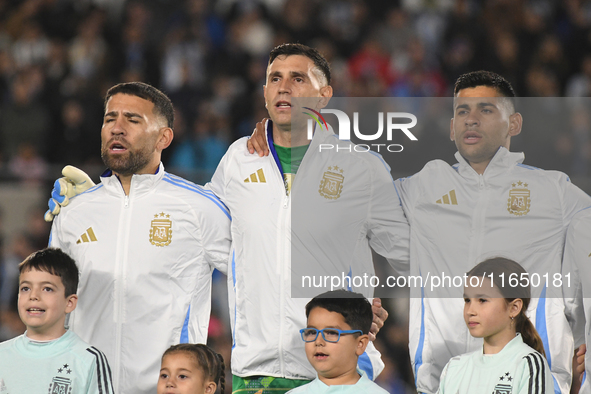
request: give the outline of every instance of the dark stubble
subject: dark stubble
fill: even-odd
[[[101,150],[101,157],[105,165],[114,172],[123,176],[129,176],[138,173],[150,163],[152,153],[148,146],[144,146],[140,149],[135,151],[128,149],[126,153],[115,156],[109,154],[108,147],[103,147]]]

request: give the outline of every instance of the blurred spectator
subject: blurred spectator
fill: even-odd
[[[267,20],[265,20],[261,7],[256,7],[242,6],[244,9],[243,13],[234,23],[234,27],[237,31],[239,38],[240,45],[246,53],[254,57],[267,56],[272,48],[272,41],[273,31],[271,26]]]
[[[25,24],[19,37],[14,43],[12,49],[13,54],[17,67],[24,67],[34,65],[42,64],[46,62],[49,55],[50,43],[38,23],[33,20],[29,20]]]
[[[184,88],[189,89],[196,94],[197,89],[202,88],[206,80],[205,51],[203,41],[199,36],[195,36],[193,30],[188,27],[178,27],[169,32],[165,49],[162,59],[162,82],[164,89],[172,94]]]
[[[519,86],[517,82],[521,80],[523,71],[523,61],[520,57],[520,48],[518,40],[513,33],[507,32],[500,32],[494,39],[493,45],[493,51],[492,60],[490,65],[490,69],[502,75],[514,86]]]
[[[228,133],[227,122],[222,116],[219,116],[212,110],[210,105],[203,105],[201,115],[194,121],[192,133],[188,135],[181,134],[181,140],[175,147],[169,161],[169,166],[177,173],[200,184],[204,184],[210,180],[219,162],[225,153],[229,145],[227,138]]]
[[[105,61],[107,46],[105,41],[101,36],[103,27],[105,20],[104,14],[99,10],[95,10],[89,16],[82,20],[78,26],[78,35],[73,39],[69,48],[69,61],[73,76],[89,80],[97,76],[102,70],[103,65]]]
[[[0,104],[8,102],[11,100],[10,93],[10,82],[15,74],[16,68],[13,59],[8,50],[0,50]]]
[[[66,45],[62,42],[58,40],[52,40],[50,44],[50,49],[46,67],[46,73],[48,82],[51,86],[51,90],[59,90],[61,82],[69,74],[69,66]]]
[[[38,153],[35,147],[32,143],[25,142],[18,145],[17,154],[10,159],[8,167],[11,175],[24,184],[30,186],[40,186],[46,178],[48,170],[48,164]]]
[[[366,39],[359,51],[353,54],[349,60],[348,65],[349,73],[354,83],[361,82],[369,87],[374,86],[365,92],[359,91],[354,95],[361,96],[367,96],[378,97],[384,95],[388,86],[393,83],[396,77],[392,66],[390,62],[390,57],[383,49],[375,34]]]
[[[431,66],[425,60],[425,48],[420,40],[417,38],[409,41],[407,51],[408,59],[408,63],[405,70],[391,86],[389,91],[392,96],[399,97],[440,97],[445,93],[446,85],[444,80],[438,68]]]
[[[34,251],[46,248],[49,242],[49,233],[51,228],[51,224],[44,221],[43,217],[45,210],[44,205],[39,207],[35,207],[28,210],[26,218],[26,227],[25,234]]]
[[[3,260],[4,272],[5,276],[2,282],[2,287],[0,290],[0,341],[8,339],[21,334],[26,330],[19,317],[17,309],[18,283],[18,266],[26,257],[37,249],[33,246],[35,242],[25,233],[17,235],[11,243]]]
[[[86,105],[79,99],[71,98],[65,102],[61,108],[59,122],[60,127],[52,134],[51,143],[50,142],[51,150],[49,156],[54,162],[59,161],[77,166],[81,166],[85,164],[101,164],[98,149],[100,145],[100,128],[101,120],[98,115],[92,115],[100,109],[100,102],[95,102],[93,106],[99,107],[92,110],[90,105]]]
[[[585,100],[584,102],[572,107],[573,114],[572,119],[573,125],[572,129],[573,133],[573,144],[574,146],[572,160],[572,170],[568,171],[574,176],[589,176],[591,173],[591,117],[588,106],[583,105],[590,100]]]
[[[50,128],[50,117],[45,105],[37,100],[37,96],[42,89],[43,80],[43,76],[38,69],[30,68],[16,75],[11,87],[12,101],[4,109],[0,115],[0,131],[2,138],[2,155],[4,160],[9,159],[16,154],[20,145],[24,143],[30,143],[38,149],[42,147],[45,139]]]
[[[370,25],[367,4],[360,0],[336,0],[321,2],[321,8],[319,12],[325,28],[340,53],[348,57],[358,49],[363,38],[363,32],[369,30]]]
[[[569,97],[591,97],[591,54],[587,54],[583,59],[580,66],[580,72],[570,77],[567,84],[566,88],[565,95]]]
[[[534,65],[528,69],[525,76],[525,96],[534,97],[556,97],[560,96],[560,89],[559,80],[552,70],[544,68],[538,65]]]
[[[155,3],[151,3],[136,1],[131,1],[126,4],[125,16],[122,25],[122,30],[120,35],[114,38],[115,49],[112,58],[113,63],[112,70],[115,74],[116,79],[126,71],[130,70],[139,74],[142,80],[149,82],[154,85],[159,85],[159,72],[158,67],[160,63],[155,42],[158,33],[157,22],[160,18],[153,18],[153,13],[149,6]]]
[[[382,48],[391,55],[394,59],[403,52],[405,51],[408,42],[416,35],[410,23],[410,17],[405,11],[399,8],[392,8],[387,15],[384,23],[378,29],[377,34]]]
[[[314,38],[318,34],[315,17],[317,11],[311,1],[303,0],[286,0],[282,12],[282,22],[284,22],[282,28],[286,29],[288,34],[292,37],[296,37],[302,42],[308,42]]]
[[[532,63],[540,66],[546,69],[554,75],[557,81],[559,87],[564,86],[569,72],[570,72],[569,64],[564,55],[561,43],[555,35],[548,34],[544,37],[540,43],[539,47],[532,60]],[[561,95],[559,91],[557,95]]]

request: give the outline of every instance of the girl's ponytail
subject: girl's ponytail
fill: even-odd
[[[534,326],[527,316],[525,314],[525,310],[528,308],[524,302],[522,309],[518,315],[514,319],[515,323],[516,331],[520,333],[524,342],[529,346],[541,354],[546,357],[544,348],[542,340]]]

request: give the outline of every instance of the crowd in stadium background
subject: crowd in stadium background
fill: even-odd
[[[285,42],[299,42],[318,48],[332,65],[334,96],[365,97],[451,97],[453,83],[461,73],[482,69],[498,72],[510,81],[520,97],[590,96],[591,92],[591,0],[155,0],[133,1],[115,0],[0,0],[0,178],[48,189],[64,164],[76,165],[88,171],[96,181],[103,167],[99,155],[100,128],[103,107],[102,98],[107,88],[119,82],[140,80],[158,87],[170,96],[176,108],[175,140],[162,159],[167,170],[202,184],[208,181],[229,144],[237,138],[251,133],[256,122],[266,116],[262,91],[270,48]],[[4,245],[0,275],[0,341],[21,333],[22,328],[15,313],[14,266],[31,252],[46,246],[49,229],[42,221],[44,206],[29,214],[30,229]],[[403,301],[387,305],[392,314],[378,338],[387,368],[377,380],[395,394],[413,387],[407,349],[408,333]],[[581,135],[570,129],[550,130],[544,138],[550,163],[537,165],[587,179],[591,173],[591,126]],[[214,311],[210,333],[212,343],[229,361],[230,337],[223,277],[217,281]]]

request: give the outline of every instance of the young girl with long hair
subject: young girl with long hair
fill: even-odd
[[[489,394],[493,393],[514,394],[518,393],[539,394],[553,392],[553,379],[545,357],[542,341],[535,328],[525,313],[530,302],[531,292],[529,285],[523,286],[527,273],[517,262],[503,258],[493,258],[480,263],[468,272],[464,290],[464,318],[472,337],[483,338],[483,348],[478,351],[454,357],[449,361],[442,373],[438,393],[443,394]],[[511,276],[519,280],[508,280]]]

